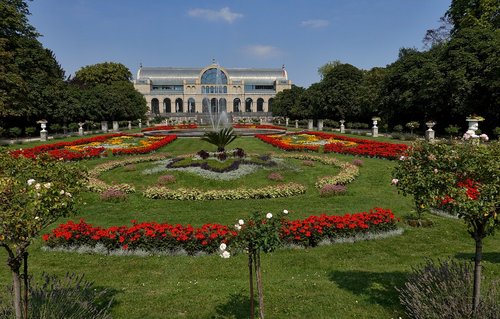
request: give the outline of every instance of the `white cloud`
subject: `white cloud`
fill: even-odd
[[[310,20],[302,21],[300,25],[303,27],[312,28],[323,28],[328,26],[330,22],[328,20],[316,19],[312,19],[314,20]]]
[[[255,56],[261,58],[270,58],[280,56],[282,53],[279,49],[273,46],[267,45],[252,45],[245,47],[245,52],[249,55]]]
[[[237,19],[243,17],[243,14],[232,12],[229,7],[224,7],[218,11],[214,10],[197,8],[196,9],[192,9],[188,11],[188,15],[192,17],[201,18],[205,19],[209,21],[217,21],[222,20],[229,23],[233,23]]]

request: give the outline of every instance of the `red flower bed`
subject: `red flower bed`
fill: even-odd
[[[72,160],[99,156],[105,149],[104,147],[89,147],[83,152],[75,152],[65,149],[66,146],[72,146],[97,142],[103,142],[108,139],[114,137],[120,136],[123,134],[108,134],[87,138],[80,139],[70,142],[62,142],[42,145],[30,148],[11,151],[10,155],[16,158],[20,156],[23,156],[27,158],[35,158],[42,153],[46,153],[55,158],[62,158],[66,160]]]
[[[341,143],[332,143],[324,145],[324,152],[326,153],[331,152],[372,157],[378,157],[390,159],[397,159],[407,150],[409,146],[404,144],[400,144],[381,142],[363,139],[352,138],[344,136],[333,134],[318,132],[311,133],[312,134],[326,138],[333,138],[341,140],[354,142],[358,145],[351,147],[349,147]]]
[[[278,126],[265,124],[259,125],[261,124],[233,124],[233,128],[252,128],[267,129],[271,129],[286,130],[286,128]]]
[[[390,209],[375,208],[367,212],[363,212],[355,214],[346,214],[343,216],[327,215],[311,216],[303,220],[286,221],[282,229],[282,239],[286,242],[292,244],[296,244],[308,247],[313,247],[323,240],[333,240],[340,238],[353,236],[360,233],[375,232],[394,230],[396,226],[395,216]]]
[[[286,151],[319,151],[319,146],[317,145],[299,145],[289,144],[282,141],[278,139],[265,135],[258,134],[254,136],[264,142],[272,145]]]
[[[184,129],[194,129],[198,128],[198,125],[193,123],[192,124],[188,124],[168,125],[163,125],[150,127],[141,129],[141,132],[152,131],[161,130],[165,130]]]
[[[86,245],[93,247],[100,243],[109,250],[120,249],[140,249],[148,251],[159,251],[174,252],[182,249],[192,255],[199,252],[212,253],[216,252],[221,243],[231,243],[231,239],[238,236],[238,232],[227,226],[216,224],[206,224],[199,228],[195,228],[190,225],[185,226],[181,225],[161,224],[153,222],[138,223],[132,220],[132,226],[115,226],[104,228],[90,225],[81,219],[79,223],[70,221],[65,224],[61,224],[50,233],[41,236],[47,246],[52,247],[70,247]],[[396,229],[396,219],[390,209],[374,208],[367,213],[347,214],[343,216],[328,215],[311,216],[303,220],[283,221],[281,232],[281,237],[284,243],[297,244],[307,247],[315,247],[321,240],[352,236],[361,233],[387,231]]]
[[[317,136],[326,140],[333,138],[338,140],[352,142],[357,144],[354,146],[341,143],[333,143],[325,144],[323,149],[325,153],[333,152],[337,153],[346,154],[392,159],[396,159],[408,149],[408,145],[380,142],[363,139],[353,138],[329,133],[319,132],[301,132],[295,134],[308,134]],[[306,145],[302,144],[298,145],[285,143],[273,137],[262,135],[256,135],[255,137],[278,148],[288,151],[301,151],[305,150],[310,151],[319,151],[319,145]]]
[[[42,145],[30,148],[11,151],[9,154],[16,158],[20,156],[23,156],[27,158],[35,158],[41,154],[45,153],[54,158],[61,158],[65,160],[75,160],[86,159],[94,157],[98,157],[107,149],[104,147],[86,147],[80,151],[75,151],[64,148],[66,147],[92,143],[97,142],[101,143],[113,137],[126,136],[142,137],[142,134],[127,134],[115,133],[80,139],[70,142],[62,142]],[[121,148],[112,149],[112,153],[115,155],[128,154],[141,154],[148,153],[168,144],[178,137],[175,135],[168,135],[146,147]]]
[[[177,135],[167,135],[160,140],[159,140],[146,147],[140,147],[122,148],[112,149],[112,154],[115,155],[120,155],[141,154],[145,154],[156,150],[170,143],[176,139],[177,139]]]

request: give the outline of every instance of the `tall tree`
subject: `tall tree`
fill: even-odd
[[[100,63],[83,67],[75,73],[75,78],[87,85],[108,84],[112,84],[113,82],[128,81],[132,80],[132,75],[129,69],[120,63],[110,62],[103,62],[105,63]]]
[[[289,117],[294,118],[298,118],[294,112],[299,109],[299,101],[305,90],[303,87],[292,85],[291,89],[288,89],[281,92],[277,93],[274,99],[272,109],[273,115]]]
[[[446,13],[445,16],[449,18],[453,25],[453,33],[457,32],[464,28],[479,27],[490,29],[496,29],[500,28],[500,0],[452,0],[450,7]]]

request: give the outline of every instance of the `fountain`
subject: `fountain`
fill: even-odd
[[[205,97],[203,100],[211,104],[208,106],[208,110],[210,121],[212,131],[218,131],[221,129],[229,126],[229,121],[226,109],[227,102],[221,105],[222,98],[213,98],[211,101],[208,97],[208,89],[205,93]],[[213,64],[215,67],[216,72],[215,77],[215,93],[223,93],[218,91],[224,86],[222,85],[228,83],[222,83],[222,72],[218,63],[213,60]],[[216,102],[213,105],[210,101]]]

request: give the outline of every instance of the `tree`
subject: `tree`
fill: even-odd
[[[343,63],[339,60],[335,60],[327,63],[318,68],[318,73],[322,79],[336,67],[342,64]]]
[[[383,86],[387,73],[387,69],[376,67],[368,71],[364,71],[362,79],[359,86],[357,97],[357,103],[360,108],[360,118],[363,122],[368,121],[375,115],[379,115],[382,104],[382,94]]]
[[[413,195],[417,204],[433,207],[444,207],[462,219],[465,223],[469,234],[475,241],[473,311],[477,310],[480,301],[481,267],[483,239],[488,236],[494,234],[495,229],[500,226],[500,216],[498,212],[500,205],[500,163],[500,143],[495,142],[484,145],[474,141],[454,145],[442,144],[433,144],[422,142],[414,144],[406,156],[401,159],[394,172],[394,182],[404,195]]]
[[[74,195],[80,190],[85,181],[85,172],[81,167],[45,157],[41,157],[34,160],[22,157],[14,158],[3,152],[0,156],[0,247],[5,248],[8,254],[8,265],[12,273],[13,283],[14,307],[17,319],[22,318],[20,269],[23,263],[27,266],[27,250],[32,240],[38,236],[40,232],[58,219],[71,213],[76,207]],[[25,286],[25,296],[27,296],[28,287]],[[25,278],[25,285],[27,284],[27,278]]]
[[[500,28],[500,2],[497,0],[452,0],[450,7],[444,16],[449,18],[453,26],[453,33],[460,31],[461,29],[473,27],[479,27],[486,28],[491,30]]]
[[[100,63],[83,67],[75,73],[75,78],[83,83],[87,85],[107,84],[111,84],[114,82],[128,82],[132,79],[132,75],[129,69],[120,63],[110,62],[103,62],[105,63]]]
[[[233,128],[229,127],[230,128],[224,128],[218,131],[214,131],[206,132],[201,139],[202,140],[214,145],[217,146],[217,152],[224,152],[226,146],[233,142],[237,137],[234,133]]]
[[[325,118],[329,117],[325,112],[327,109],[327,101],[324,92],[324,86],[321,82],[312,84],[309,88],[304,91],[299,100],[299,103],[292,108],[293,114],[300,118],[305,119],[303,118],[312,119]]]
[[[272,109],[273,115],[278,116],[282,116],[286,117],[297,118],[297,117],[293,110],[298,110],[299,101],[301,97],[305,90],[303,87],[292,85],[291,89],[288,89],[277,93],[273,101]]]
[[[323,89],[323,93],[325,100],[325,112],[329,118],[339,117],[346,118],[355,118],[359,116],[361,111],[360,105],[358,103],[358,96],[360,84],[363,77],[363,72],[354,66],[349,64],[335,63],[332,67],[328,69],[321,82]]]

